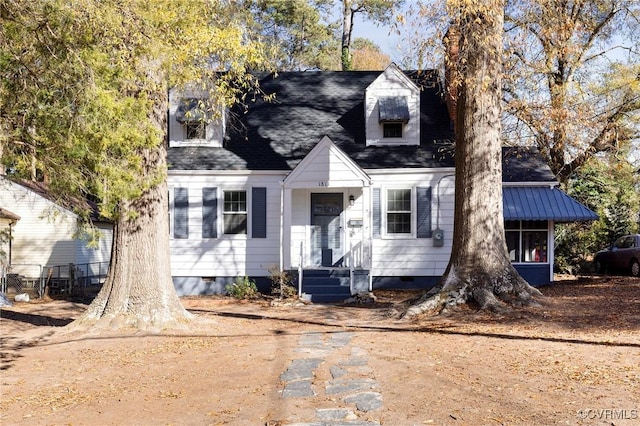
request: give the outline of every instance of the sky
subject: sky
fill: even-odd
[[[402,58],[402,52],[398,47],[401,43],[401,37],[395,33],[391,33],[391,30],[389,26],[382,26],[369,21],[363,20],[360,16],[356,16],[354,23],[353,39],[360,37],[369,39],[379,46],[381,50],[389,56],[391,60],[397,63],[401,62]]]

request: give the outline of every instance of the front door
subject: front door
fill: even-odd
[[[314,266],[341,266],[342,254],[342,233],[341,214],[343,210],[343,193],[311,193],[311,264]]]

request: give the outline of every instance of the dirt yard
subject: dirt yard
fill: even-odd
[[[184,298],[184,305],[201,319],[187,334],[149,335],[120,333],[83,336],[65,334],[64,326],[78,316],[87,306],[63,301],[20,303],[1,311],[0,420],[1,425],[314,425],[467,425],[640,424],[640,280],[628,277],[595,277],[563,280],[544,288],[543,305],[498,317],[464,308],[445,316],[400,320],[389,314],[414,294],[407,292],[378,292],[375,304],[343,306],[272,306],[266,301],[240,302],[224,298]]]

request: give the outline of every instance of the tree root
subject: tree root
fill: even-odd
[[[506,313],[514,307],[539,305],[535,299],[543,295],[539,290],[531,286],[521,277],[502,277],[498,279],[481,280],[470,278],[465,279],[453,278],[447,282],[430,290],[400,314],[399,318],[411,317],[422,314],[436,315],[441,314],[457,306],[464,304],[472,304],[483,310],[499,314]],[[491,280],[494,285],[487,285]]]

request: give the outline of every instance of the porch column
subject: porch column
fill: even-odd
[[[284,270],[286,268],[290,268],[292,264],[291,259],[291,231],[292,221],[291,217],[292,189],[283,187],[285,186],[283,184],[281,192],[281,225],[280,264],[280,270]]]

